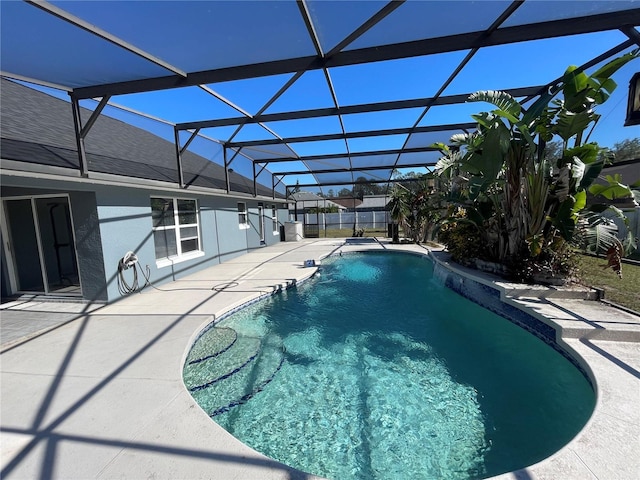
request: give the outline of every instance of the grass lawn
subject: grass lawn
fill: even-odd
[[[581,255],[579,258],[579,274],[582,283],[588,286],[602,288],[605,292],[605,299],[631,309],[640,313],[640,266],[625,263],[622,267],[622,280],[609,268],[602,268],[607,265],[606,259]]]

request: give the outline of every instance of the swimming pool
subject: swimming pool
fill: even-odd
[[[185,383],[200,406],[234,436],[265,455],[302,470],[333,479],[414,478],[481,478],[521,468],[547,457],[568,442],[584,426],[594,408],[595,395],[587,379],[567,359],[533,335],[451,291],[434,279],[432,261],[404,253],[361,253],[326,259],[318,275],[304,284],[237,312],[204,333],[191,349],[184,370]]]

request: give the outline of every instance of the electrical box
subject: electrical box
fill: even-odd
[[[303,227],[302,222],[285,222],[285,242],[299,241],[304,238],[303,231]]]

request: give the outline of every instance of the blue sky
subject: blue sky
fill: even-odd
[[[579,65],[626,39],[619,31],[602,33],[487,48],[479,51],[442,95],[448,95],[473,92],[484,89],[503,89],[543,84],[561,75],[568,65]],[[414,58],[331,69],[330,73],[340,105],[348,105],[432,96],[467,52],[453,52],[435,56]],[[179,122],[240,116],[239,113],[202,90],[190,88],[113,97],[113,102],[174,122]],[[626,139],[640,136],[640,127],[624,127],[629,79],[640,67],[636,59],[614,75],[619,86],[610,99],[597,111],[603,116],[591,138],[606,147]],[[209,85],[215,91],[249,113],[254,115],[274,93],[289,79],[290,75],[268,77]],[[328,107],[334,105],[322,71],[309,71],[285,93],[266,113]],[[410,125],[418,119],[422,108],[387,112],[344,116],[345,128],[350,131],[390,128]],[[334,117],[307,120],[274,122],[268,126],[284,137],[319,133],[335,133],[340,131],[340,124]],[[433,107],[419,125],[432,125],[472,121],[469,115],[490,107],[482,104],[473,103],[453,106]],[[300,154],[330,153],[337,144],[332,142],[325,145],[297,145]],[[255,125],[244,128],[235,140],[272,137],[267,132]],[[207,130],[208,135],[225,141],[235,130],[235,126]],[[387,140],[391,149],[397,147],[398,139],[391,137],[376,142],[381,149]]]
[[[231,28],[215,10],[219,3],[186,3],[178,10],[161,1],[150,11],[145,2],[70,2],[53,0],[56,4],[110,32],[186,70],[197,69],[203,59],[215,63],[255,61],[254,56],[272,58],[307,55],[310,47],[306,30],[300,27],[299,12],[293,3],[259,2],[251,4],[253,15],[245,16],[245,24]],[[470,93],[480,90],[542,85],[562,75],[568,65],[579,65],[628,39],[620,31],[613,31],[482,48],[446,89],[442,95]],[[36,50],[42,56],[15,55],[27,72],[45,68],[62,80],[72,75],[71,82],[84,81],[85,69],[110,81],[135,72],[147,71],[152,75],[157,66],[139,70],[139,60],[124,62],[113,48],[99,50],[105,57],[97,60],[91,49],[95,40],[84,31],[81,36],[64,25],[53,29],[47,15],[26,4],[3,1],[3,36],[24,36],[17,46]],[[435,55],[328,69],[340,106],[433,96],[466,55],[466,50]],[[390,33],[396,42],[420,38],[426,29],[435,36],[487,25],[509,2],[454,3],[438,2],[440,16],[425,16],[436,2],[408,3],[356,41],[352,48],[365,47]],[[198,87],[116,96],[113,102],[173,123],[241,116],[236,110]],[[326,52],[385,2],[321,2],[309,0],[309,5],[318,21],[318,34]],[[619,88],[598,112],[603,116],[590,139],[610,148],[624,139],[640,137],[640,127],[624,127],[629,79],[640,68],[637,59],[614,75]],[[207,86],[252,116],[291,78],[292,73],[240,81],[212,84]],[[333,107],[334,103],[322,70],[312,70],[303,75],[265,113]],[[423,108],[343,116],[346,131],[360,131],[412,126],[422,117]],[[341,124],[335,117],[273,122],[266,125],[282,137],[335,133],[341,132]],[[596,4],[585,2],[564,2],[546,3],[527,1],[508,22],[516,24],[537,15],[544,19],[561,18],[571,9],[587,9]],[[471,103],[458,105],[433,107],[417,125],[426,126],[471,121],[471,114],[492,108],[487,104]],[[401,148],[405,136],[381,136],[376,138],[348,140],[350,152]],[[346,152],[345,141],[324,141],[291,144],[299,155]],[[106,113],[147,129],[172,141],[174,132],[169,125],[138,118],[130,114],[107,109]],[[196,36],[209,25],[216,25],[215,34],[238,39],[246,37],[251,41],[226,43],[227,50],[216,50],[215,42],[203,42]],[[244,127],[233,139],[237,141],[272,138],[269,132],[256,124]],[[202,130],[204,134],[214,139],[227,140],[234,134],[236,126]],[[260,17],[272,14],[274,9],[287,20],[287,29],[274,29]],[[173,18],[176,32],[159,36],[157,27],[178,11],[181,18]],[[228,14],[245,14],[247,2],[231,2],[224,5]],[[12,12],[44,35],[34,35],[23,25],[18,28],[9,21]],[[301,165],[271,164],[272,171],[303,170]],[[213,148],[208,152],[199,145],[200,152],[219,162],[219,149]],[[41,61],[61,52],[71,54],[54,62]],[[249,171],[250,161],[237,160],[237,170]],[[617,1],[599,3],[601,8],[616,9]],[[448,10],[457,22],[442,22]],[[336,7],[344,9],[341,16],[334,15]],[[81,38],[83,49],[76,49]],[[85,51],[90,54],[78,61]]]
[[[579,65],[623,41],[624,37],[619,31],[487,48],[480,51],[445,91],[444,95],[469,93],[482,89],[503,89],[543,84],[560,76],[568,65]],[[330,73],[340,104],[345,105],[433,96],[467,52],[453,52],[447,54],[331,69]],[[187,89],[129,95],[114,98],[115,102],[173,122],[178,122],[240,116],[237,112],[200,89]],[[635,60],[619,71],[615,77],[618,87],[610,99],[598,110],[602,117],[590,140],[609,147],[628,138],[640,137],[640,126],[624,127],[629,79],[639,68],[640,61]],[[302,76],[266,113],[328,107],[334,105],[322,71],[311,71]],[[256,113],[273,94],[289,79],[291,75],[269,77],[210,85],[213,90],[251,114]],[[421,108],[376,113],[349,115],[342,118],[347,131],[394,128],[414,124],[423,112]],[[335,117],[275,122],[267,125],[282,137],[340,132],[341,126]],[[418,125],[436,125],[471,121],[471,114],[491,108],[488,104],[469,103],[457,105],[433,107]],[[349,147],[352,152],[402,148],[406,137],[398,135],[350,140]],[[324,141],[291,144],[299,155],[345,152],[345,141]],[[257,125],[248,125],[233,140],[272,138],[270,134]],[[225,140],[233,134],[235,126],[202,131],[210,137]],[[305,170],[302,164],[271,164],[271,171]],[[235,164],[236,171],[250,173],[250,163],[239,158]],[[314,183],[309,176],[287,177],[287,183]],[[199,150],[203,155],[210,156],[207,150]],[[168,136],[173,132],[165,128]]]

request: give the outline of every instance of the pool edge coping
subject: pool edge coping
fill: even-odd
[[[602,414],[602,385],[588,360],[584,357],[562,337],[562,327],[549,318],[517,302],[507,294],[506,282],[490,278],[492,275],[481,272],[467,272],[464,266],[454,266],[432,254],[443,250],[424,247],[420,251],[413,249],[414,245],[394,245],[394,249],[389,249],[380,243],[368,245],[349,244],[344,242],[343,247],[352,246],[347,253],[386,251],[407,253],[428,258],[453,273],[498,291],[500,301],[550,326],[556,333],[554,340],[558,350],[563,351],[583,373],[594,388],[596,399],[596,404],[590,418],[576,435],[559,450],[536,463],[515,471],[507,472],[486,478],[501,480],[527,478],[547,478],[550,463],[562,457],[573,454],[577,456],[572,447],[589,435],[594,435],[589,430],[598,414]],[[299,285],[312,278],[319,271],[319,265],[304,269],[306,274],[292,282],[281,283],[274,286],[273,291],[252,296],[221,309],[213,315],[213,319],[205,320],[187,343],[180,366],[183,365],[189,350],[195,341],[205,330],[216,324],[225,317],[249,305],[270,297],[283,290]],[[321,260],[333,255],[337,255],[340,248],[336,248],[317,258]],[[579,457],[586,472],[597,478],[583,459]],[[568,480],[573,478],[582,479],[583,475],[575,476],[570,475],[562,477]],[[182,383],[184,392],[192,398],[183,382]],[[247,445],[243,443],[245,447],[262,455]],[[217,425],[206,413],[202,410],[203,414]],[[309,473],[309,478],[321,478]],[[553,473],[562,474],[553,467]],[[556,291],[557,287],[551,287],[549,291]],[[295,467],[283,465],[295,471]],[[220,427],[227,435],[233,436]],[[570,340],[579,340],[578,337]]]
[[[562,475],[563,479],[580,478],[584,476],[575,476],[557,471],[557,465],[550,465],[554,462],[569,464],[577,457],[585,469],[584,473],[595,478],[600,478],[588,465],[588,461],[578,455],[574,449],[580,442],[590,443],[596,436],[599,440],[604,432],[592,430],[595,426],[599,417],[606,415],[604,411],[604,387],[589,359],[585,358],[578,350],[567,342],[572,341],[579,342],[583,337],[567,339],[562,336],[563,328],[552,319],[537,311],[516,301],[508,293],[508,283],[499,279],[487,278],[494,275],[472,272],[463,266],[453,265],[451,261],[444,260],[431,252],[429,256],[433,261],[454,274],[482,284],[499,292],[501,301],[550,326],[555,330],[555,345],[567,354],[580,365],[579,369],[584,373],[594,389],[596,401],[593,411],[585,424],[570,441],[557,451],[535,463],[514,471],[506,472],[488,478],[495,480],[501,480],[527,478],[547,478],[551,474]],[[556,291],[558,287],[550,287],[547,291]],[[544,287],[536,286],[537,290],[544,291]],[[464,296],[470,300],[475,301],[472,297]]]

